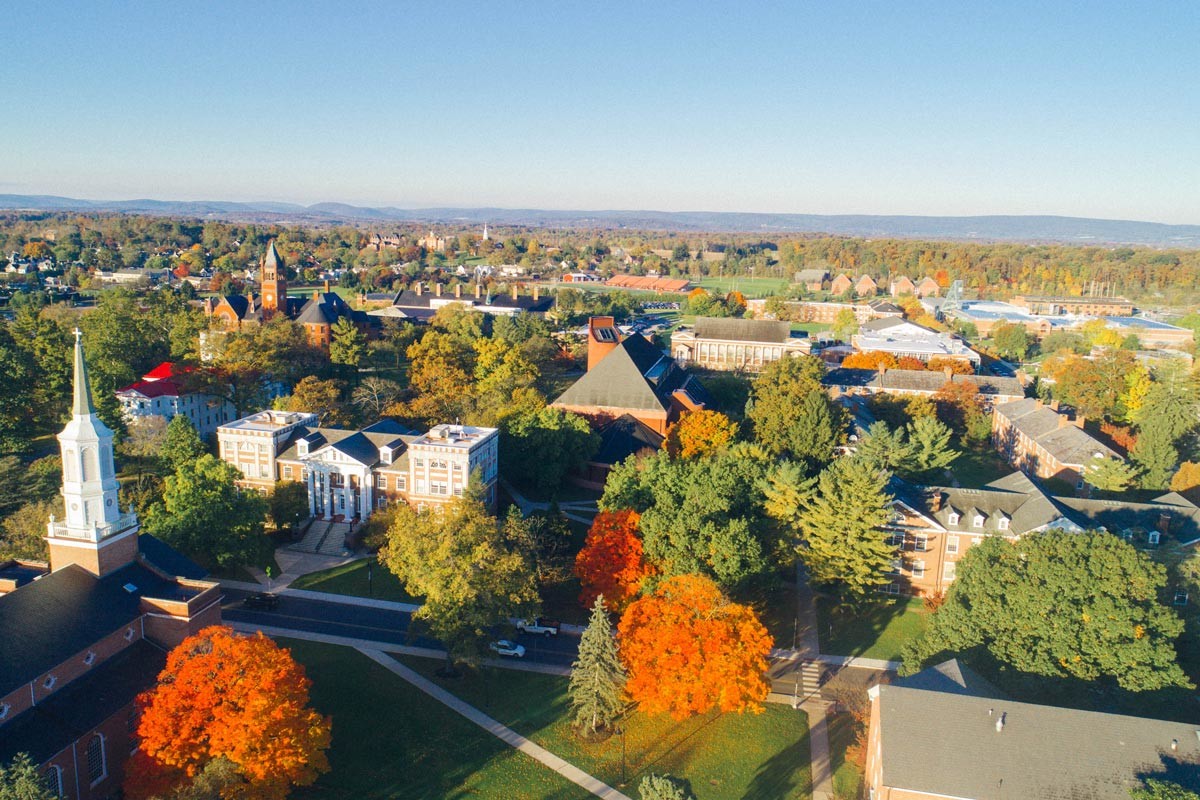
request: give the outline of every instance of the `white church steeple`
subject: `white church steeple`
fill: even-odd
[[[119,506],[119,484],[116,477],[113,455],[113,432],[98,418],[92,400],[80,333],[77,329],[74,356],[74,382],[71,420],[58,436],[63,464],[62,492],[66,513],[65,521],[52,518],[48,526],[51,568],[55,570],[74,562],[100,576],[131,562],[136,557],[138,522],[134,512],[122,513]]]

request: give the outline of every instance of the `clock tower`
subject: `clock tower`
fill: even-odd
[[[286,314],[287,306],[287,284],[284,275],[284,264],[276,249],[274,239],[267,244],[267,249],[262,261],[260,272],[261,294],[261,307],[264,312],[270,313],[283,309]]]
[[[56,570],[76,563],[100,577],[135,561],[138,551],[139,522],[132,509],[125,514],[120,510],[113,454],[113,432],[100,420],[93,406],[80,332],[76,330],[74,353],[74,383],[71,421],[58,436],[63,464],[62,494],[66,512],[65,520],[57,520],[52,516],[48,526],[48,538],[51,570]]]

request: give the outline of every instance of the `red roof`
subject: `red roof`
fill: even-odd
[[[143,376],[143,381],[155,381],[170,378],[193,371],[191,366],[187,367],[179,368],[174,362],[164,361]]]
[[[153,398],[163,396],[178,396],[182,393],[177,383],[168,379],[144,380],[118,390],[117,394],[136,393],[148,398]]]

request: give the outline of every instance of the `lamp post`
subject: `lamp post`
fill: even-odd
[[[373,567],[374,559],[368,559],[367,571],[368,591],[368,596],[373,598]]]

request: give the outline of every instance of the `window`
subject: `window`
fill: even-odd
[[[387,476],[381,474],[375,476],[376,479],[375,484],[375,488],[381,490],[387,490]]]
[[[0,720],[6,719],[11,710],[11,705],[7,704],[0,704]]]
[[[949,561],[944,564],[943,577],[943,581],[953,581],[956,576],[956,562]]]
[[[266,465],[259,465],[259,478],[265,478],[269,477],[268,474],[268,470]]]
[[[900,559],[893,559],[891,562],[891,568],[888,574],[900,574],[901,570],[902,562]]]
[[[1010,522],[1008,518],[1004,517],[1000,517],[998,521],[998,528],[1001,530],[1008,530]]]
[[[1153,546],[1153,545],[1157,545],[1160,543],[1161,535],[1158,531],[1153,531],[1148,534],[1148,543]]]
[[[52,690],[57,682],[57,678],[53,675],[48,675],[43,682],[43,687],[48,690]]]
[[[423,459],[418,457],[413,459],[413,463],[416,468],[420,468],[423,467]]]
[[[1173,599],[1173,605],[1178,606],[1184,606],[1188,604],[1189,594],[1185,591],[1175,591]]]
[[[902,532],[897,532],[893,531],[888,533],[886,541],[889,546],[896,547],[903,547],[905,540],[905,534]]]
[[[54,796],[60,798],[64,796],[62,781],[62,771],[60,767],[51,765],[43,775],[46,785]]]
[[[890,583],[882,587],[881,590],[882,592],[887,594],[898,595],[900,592],[900,588],[898,584],[894,583]]]
[[[89,780],[93,786],[102,780],[107,776],[106,765],[105,746],[103,736],[97,733],[89,742],[86,749],[86,762]]]
[[[973,537],[972,537],[971,541],[972,545],[978,545],[982,542],[982,537],[977,536]]]
[[[973,519],[973,527],[978,528],[982,528],[984,525],[984,517],[981,515],[976,515]]]
[[[406,486],[406,476],[397,476],[395,479],[396,489],[401,491],[405,490]]]
[[[959,551],[959,536],[948,536],[946,540],[946,552],[949,554],[957,554]]]
[[[131,627],[125,631],[124,637],[126,641],[132,641],[135,634],[134,629]]]
[[[292,480],[292,467],[288,465],[284,465],[282,468],[282,480]]]
[[[914,543],[913,550],[919,552],[925,552],[928,548],[928,537],[924,534],[914,534]]]
[[[913,578],[923,578],[925,573],[925,561],[921,560],[917,560],[912,563],[911,574]]]
[[[948,516],[947,521],[949,525],[954,526],[959,525],[959,514],[951,512]]]

